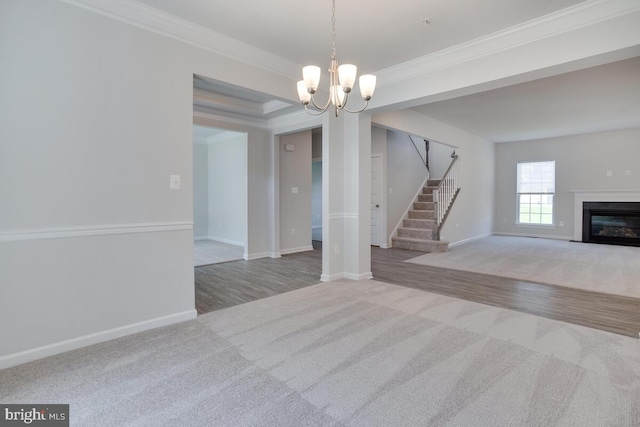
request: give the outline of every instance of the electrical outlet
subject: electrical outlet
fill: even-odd
[[[293,194],[297,194],[298,192],[298,187],[292,187],[291,191]]]
[[[624,174],[626,175],[624,176],[630,176],[631,174],[631,170],[625,170]]]
[[[334,245],[334,254],[336,254],[336,255],[340,253],[340,249],[339,245]]]
[[[562,221],[559,221],[559,225],[560,227],[564,227],[564,221],[560,220]]]

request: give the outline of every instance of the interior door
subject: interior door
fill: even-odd
[[[376,246],[380,246],[383,238],[381,231],[381,227],[382,213],[381,209],[382,195],[383,190],[382,181],[383,174],[382,167],[382,157],[379,155],[372,155],[371,160],[371,245]]]

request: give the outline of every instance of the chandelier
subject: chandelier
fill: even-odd
[[[298,95],[307,112],[313,115],[320,115],[329,109],[333,105],[336,117],[341,109],[351,113],[359,113],[365,109],[374,92],[376,83],[376,75],[362,75],[359,79],[359,86],[364,105],[360,110],[350,110],[346,108],[347,100],[356,80],[357,66],[350,64],[339,65],[336,56],[335,33],[335,0],[332,0],[332,48],[329,72],[329,97],[324,106],[319,106],[314,98],[319,85],[321,73],[320,67],[312,65],[303,67],[303,80],[297,82]],[[308,108],[311,102],[312,108]]]

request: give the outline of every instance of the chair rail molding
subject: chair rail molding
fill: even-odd
[[[178,221],[176,222],[161,222],[145,223],[123,224],[107,224],[84,226],[62,227],[56,227],[7,231],[0,231],[0,242],[70,238],[95,236],[104,235],[111,235],[141,233],[173,231],[189,230],[193,229],[193,221]]]

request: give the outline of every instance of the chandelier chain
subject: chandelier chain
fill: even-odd
[[[336,59],[336,53],[335,32],[335,0],[333,0],[332,3],[332,50],[331,59]]]

